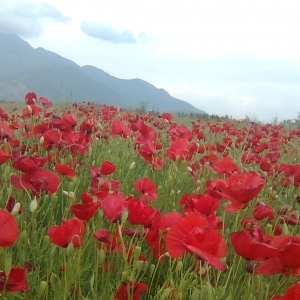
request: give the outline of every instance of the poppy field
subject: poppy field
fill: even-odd
[[[300,182],[300,130],[296,127],[255,123],[248,120],[225,120],[195,119],[182,123],[169,113],[159,115],[86,102],[73,104],[58,110],[47,98],[29,92],[25,97],[23,110],[6,112],[0,107],[0,299],[113,299],[202,300],[259,299],[288,300],[300,298],[300,232],[299,228]]]

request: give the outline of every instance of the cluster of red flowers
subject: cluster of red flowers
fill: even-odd
[[[38,199],[47,194],[55,194],[59,189],[63,178],[71,179],[76,176],[83,158],[89,155],[89,150],[98,139],[108,144],[109,138],[132,139],[133,150],[154,171],[159,171],[173,164],[185,162],[192,181],[198,182],[207,171],[213,174],[205,183],[202,194],[195,191],[182,195],[179,201],[181,212],[163,212],[153,204],[160,196],[154,181],[146,177],[137,178],[133,183],[134,194],[126,195],[121,191],[121,183],[113,179],[118,166],[105,159],[99,166],[89,165],[89,184],[86,190],[80,191],[81,201],[71,205],[72,218],[61,220],[61,225],[48,224],[47,233],[53,244],[64,248],[71,244],[76,248],[83,246],[87,225],[100,209],[107,221],[118,225],[114,234],[105,228],[97,228],[93,235],[99,243],[98,247],[106,252],[121,253],[125,245],[128,261],[132,258],[134,245],[122,244],[121,235],[126,235],[138,240],[143,238],[155,259],[163,261],[166,253],[173,258],[178,258],[187,252],[195,257],[195,271],[205,265],[222,272],[228,268],[225,259],[228,247],[233,247],[236,253],[252,263],[251,273],[268,275],[277,274],[300,275],[300,236],[284,234],[281,225],[298,225],[300,221],[293,205],[285,205],[276,213],[271,205],[277,199],[273,192],[279,184],[281,188],[300,186],[300,165],[279,163],[281,156],[280,145],[285,143],[284,155],[296,155],[288,144],[294,137],[299,138],[300,130],[287,130],[281,126],[265,125],[254,125],[249,129],[240,122],[206,122],[206,128],[201,128],[201,120],[193,121],[191,129],[175,123],[171,114],[165,113],[159,117],[152,115],[137,115],[104,105],[99,112],[92,104],[72,105],[77,114],[67,110],[60,115],[48,110],[53,105],[47,98],[28,93],[25,98],[27,105],[20,117],[24,123],[19,123],[16,116],[9,117],[0,109],[0,164],[10,165],[14,173],[9,178],[14,189],[26,192]],[[11,194],[4,209],[0,209],[0,247],[10,247],[18,240],[19,228],[14,215],[22,213],[22,203],[17,203]],[[25,291],[29,289],[26,268],[13,266],[8,274],[0,270],[0,291]],[[230,243],[226,243],[223,234],[226,224],[220,217],[220,209],[224,202],[230,202],[224,209],[225,213],[236,213],[253,205],[253,218],[243,218],[240,231],[230,233]],[[139,294],[147,290],[147,284],[127,279],[116,290],[114,299],[130,299],[140,299]],[[205,143],[208,132],[223,137],[214,144]],[[285,294],[292,295],[298,294],[300,284],[296,282]],[[268,184],[267,197],[264,202],[255,200]],[[266,220],[273,230],[273,234],[266,233],[260,220]],[[242,149],[240,157],[230,157],[232,149]],[[21,140],[35,139],[36,143],[30,146]],[[273,299],[297,299],[287,296],[278,296]],[[146,255],[140,254],[138,260],[147,261]],[[255,171],[248,171],[250,166],[255,166]],[[84,117],[84,121],[80,125],[78,120]],[[163,138],[163,131],[168,136]],[[72,197],[71,191],[66,193]],[[270,177],[272,182],[267,184]]]

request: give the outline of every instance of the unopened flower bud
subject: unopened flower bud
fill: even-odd
[[[171,291],[171,288],[166,288],[163,293],[161,297],[162,300],[164,299],[168,299],[169,295]]]
[[[134,258],[134,260],[138,260],[141,253],[141,247],[137,246],[136,246],[134,250],[133,256]]]
[[[39,144],[42,145],[43,145],[44,141],[44,136],[41,136],[39,140]]]
[[[12,264],[12,255],[8,253],[6,254],[5,255],[4,261],[5,267],[4,265],[4,270],[7,275],[10,273]]]
[[[123,224],[127,221],[128,215],[129,213],[127,209],[125,208],[121,216],[121,223]]]
[[[32,116],[32,111],[33,113],[31,106],[29,105],[27,105],[27,109],[30,115],[31,114]]]
[[[21,208],[21,205],[18,201],[14,206],[11,212],[12,215],[16,216],[19,212]]]
[[[46,292],[47,286],[47,282],[45,281],[41,281],[38,292],[38,295],[41,296]]]
[[[67,256],[69,257],[73,256],[75,248],[74,249],[74,244],[73,243],[69,243],[68,247],[67,245],[67,249],[66,253],[67,251]]]
[[[36,197],[31,201],[30,206],[30,210],[32,213],[35,212],[38,206],[38,204],[36,198]]]
[[[132,162],[129,167],[130,170],[134,169],[136,164],[135,162]]]

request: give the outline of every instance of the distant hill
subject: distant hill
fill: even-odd
[[[11,101],[23,101],[26,93],[33,91],[38,95],[48,97],[51,101],[58,102],[68,99],[77,102],[88,101],[126,108],[138,108],[143,102],[147,104],[147,109],[162,112],[180,112],[205,114],[207,113],[196,108],[187,102],[174,98],[166,91],[162,89],[158,89],[146,81],[139,79],[124,80],[112,76],[102,70],[92,66],[85,66],[81,67],[72,61],[42,48],[35,49],[26,42],[16,35],[7,33],[0,33],[0,99]]]

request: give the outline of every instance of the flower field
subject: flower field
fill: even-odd
[[[22,112],[13,111],[9,113],[0,108],[0,299],[134,299],[192,299],[226,299],[300,299],[300,232],[299,228],[300,182],[300,130],[277,125],[252,123],[246,120],[234,121],[195,119],[184,125],[169,113],[158,115],[124,110],[110,106],[91,103],[74,104],[57,110],[47,98],[27,93]]]

